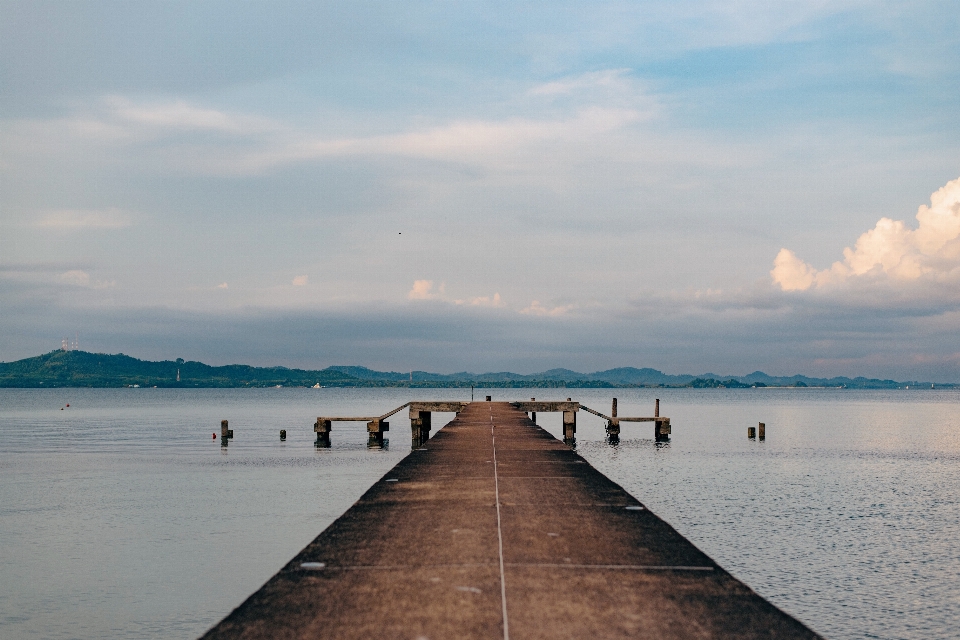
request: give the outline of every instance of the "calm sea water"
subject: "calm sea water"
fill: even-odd
[[[312,424],[318,414],[378,415],[411,399],[469,399],[463,390],[354,389],[177,390],[150,389],[55,389],[47,390],[0,390],[0,638],[190,638],[200,635],[256,589],[409,451],[410,433],[405,411],[391,418],[391,442],[385,450],[367,450],[364,424],[335,423],[331,449],[315,450]],[[606,444],[602,420],[581,412],[578,418],[578,451],[760,594],[829,638],[956,638],[960,630],[960,392],[931,390],[870,392],[846,390],[476,390],[499,399],[575,399],[605,413],[616,394],[621,415],[650,415],[655,396],[674,425],[670,444],[655,444],[650,423],[625,424],[619,446]],[[224,451],[212,436],[226,418],[237,435]],[[766,442],[747,440],[746,429],[762,421],[768,425]],[[538,421],[556,435],[560,433],[560,416],[540,413]],[[453,415],[435,415],[435,429]]]

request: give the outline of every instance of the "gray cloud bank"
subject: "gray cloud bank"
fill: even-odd
[[[357,364],[381,370],[478,371],[516,371],[527,374],[560,366],[580,371],[608,369],[619,366],[652,367],[671,373],[712,370],[722,374],[740,375],[759,369],[774,375],[856,376],[960,382],[960,309],[956,300],[911,307],[896,304],[865,306],[854,300],[799,299],[763,282],[741,292],[646,296],[616,307],[599,305],[560,316],[520,314],[514,309],[463,306],[436,300],[389,304],[366,304],[334,311],[239,308],[229,311],[180,310],[166,307],[83,306],[53,295],[39,296],[35,287],[0,280],[6,318],[0,340],[0,353],[4,362],[57,349],[60,338],[80,333],[80,347],[87,351],[122,352],[145,359],[183,358],[217,364],[279,365],[315,369],[332,365]]]

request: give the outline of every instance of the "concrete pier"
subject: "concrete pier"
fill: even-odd
[[[567,446],[533,423],[524,410],[506,403],[482,401],[464,406],[458,416],[394,467],[349,509],[261,588],[203,637],[208,638],[628,638],[817,638],[814,633],[752,592]]]

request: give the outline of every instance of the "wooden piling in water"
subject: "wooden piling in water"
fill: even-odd
[[[430,436],[432,416],[432,411],[425,411],[411,405],[409,411],[409,415],[411,424],[412,448],[419,448]]]
[[[382,447],[384,443],[384,433],[389,430],[389,424],[387,421],[379,419],[375,419],[367,423],[368,441],[367,446],[373,448]]]
[[[564,442],[569,445],[575,444],[576,422],[576,418],[577,412],[573,410],[565,410],[562,412],[563,436]]]
[[[620,423],[618,417],[618,402],[617,398],[612,398],[610,419],[607,422],[606,431],[609,441],[613,444],[617,444],[619,441],[620,429]]]
[[[233,430],[228,428],[228,420],[221,420],[221,445],[225,447],[228,443],[228,441],[234,437]]]
[[[761,441],[765,440],[765,423],[761,422],[760,422],[758,426],[758,437]]]
[[[754,427],[748,427],[748,439],[755,439],[756,435],[756,428]]]
[[[314,431],[317,433],[315,446],[319,448],[328,448],[331,446],[330,435],[332,428],[332,421],[319,416],[314,425]]]

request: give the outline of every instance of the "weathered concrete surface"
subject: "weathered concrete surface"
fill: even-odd
[[[376,483],[361,499],[259,590],[204,637],[209,638],[621,638],[813,638],[817,636],[740,583],[570,449],[505,403],[475,402]],[[305,569],[301,563],[323,563],[323,568]]]

